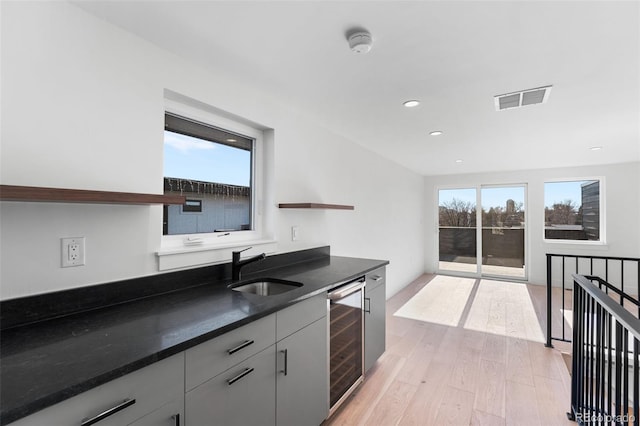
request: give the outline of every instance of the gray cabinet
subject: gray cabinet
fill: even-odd
[[[131,424],[128,426],[181,426],[184,416],[184,412],[183,408],[184,398],[181,397],[168,403]]]
[[[12,426],[80,425],[84,419],[90,419],[117,407],[125,407],[118,411],[112,410],[112,414],[97,422],[97,426],[121,426],[125,425],[146,426],[172,426],[176,424],[174,416],[183,414],[184,388],[184,354],[180,353],[102,385],[12,423]]]
[[[326,292],[307,299],[182,352],[17,421],[11,426],[66,425],[76,424],[126,402],[126,407],[98,422],[98,426],[206,426],[210,425],[237,426],[291,426],[320,425],[328,415],[328,388],[327,305]]]
[[[272,314],[268,316],[245,325],[187,350],[185,356],[186,370],[186,391],[190,390],[255,354],[274,344],[275,338],[276,316]]]
[[[276,389],[276,422],[278,426],[294,426],[319,425],[328,415],[328,387],[327,302],[326,293],[322,293],[291,306],[276,313],[277,358]]]
[[[385,352],[386,318],[386,272],[385,268],[380,268],[366,275],[365,300],[365,351],[364,355],[365,359],[365,373],[373,366],[377,360]]]
[[[222,425],[226,426],[273,425],[291,426],[318,425],[328,416],[328,403],[326,295],[323,293],[295,304],[264,318],[188,350],[186,357],[186,369],[187,393],[185,399],[185,425],[190,426]],[[211,373],[234,363],[234,365],[212,378]],[[263,348],[269,344],[267,348],[255,353],[256,349]]]
[[[220,425],[275,425],[275,337],[276,315],[272,314],[234,330],[187,350],[185,357],[186,385],[185,408],[185,424],[195,426]]]
[[[276,399],[277,403],[276,418],[278,426],[317,426],[328,416],[328,402],[327,333],[327,324],[326,317],[316,321],[277,343],[277,378]]]
[[[275,344],[209,380],[187,393],[185,399],[185,426],[200,426],[219,425],[228,426],[275,425]]]

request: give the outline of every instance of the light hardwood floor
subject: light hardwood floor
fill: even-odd
[[[367,375],[364,382],[351,397],[324,425],[545,425],[576,425],[566,419],[570,398],[570,376],[559,350],[544,347],[543,323],[545,300],[544,287],[499,281],[467,279],[429,275],[424,275],[387,301],[387,344],[385,353]]]

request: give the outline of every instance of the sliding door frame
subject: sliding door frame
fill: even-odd
[[[483,184],[479,185],[477,194],[479,209],[477,209],[477,222],[481,224],[478,228],[479,234],[477,238],[477,250],[479,254],[478,259],[478,264],[479,276],[494,279],[498,279],[524,281],[528,281],[529,249],[529,233],[528,188],[527,183],[517,183],[513,184]],[[482,272],[482,260],[484,253],[482,245],[483,244],[482,233],[483,224],[482,221],[482,213],[481,194],[483,188],[523,188],[524,192],[523,202],[524,202],[525,225],[523,238],[524,264],[524,273],[523,277],[517,276],[499,275]]]
[[[435,264],[436,273],[442,275],[448,275],[475,278],[488,278],[497,280],[514,281],[524,281],[528,283],[530,259],[530,231],[529,192],[527,183],[495,183],[490,184],[458,185],[444,185],[436,186],[434,195],[435,199],[435,251],[436,255]],[[481,193],[483,188],[522,187],[524,190],[524,209],[525,213],[524,246],[524,277],[498,275],[482,273],[482,257],[483,253],[482,246],[482,214]],[[439,210],[440,201],[439,196],[441,190],[455,190],[458,189],[475,189],[476,193],[476,273],[471,272],[450,270],[440,268],[440,246],[439,241],[440,233]]]

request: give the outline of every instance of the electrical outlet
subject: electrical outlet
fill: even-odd
[[[71,238],[61,238],[61,249],[62,267],[69,267],[85,265],[85,237],[73,237]]]

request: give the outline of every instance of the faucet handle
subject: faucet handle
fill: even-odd
[[[239,257],[242,252],[252,249],[254,247],[248,247],[242,250],[236,251],[232,251],[232,254]]]

